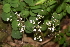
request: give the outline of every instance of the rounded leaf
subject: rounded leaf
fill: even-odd
[[[3,11],[7,13],[10,12],[11,8],[10,9],[10,4],[4,4],[3,9]]]

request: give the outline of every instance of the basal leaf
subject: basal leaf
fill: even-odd
[[[29,15],[29,11],[25,10],[22,10],[24,11],[20,11],[22,12],[20,13],[23,18],[27,18]]]
[[[31,27],[26,26],[25,31],[27,33],[32,33],[33,32],[33,28]]]
[[[34,25],[28,21],[26,21],[25,24],[26,28],[25,26],[25,32],[28,33],[32,33],[33,31],[33,27]]]
[[[10,13],[5,13],[3,12],[1,17],[3,17],[1,18],[5,21],[7,21],[7,18],[11,19],[10,18]]]
[[[33,27],[34,25],[28,21],[26,21],[25,24],[26,27]]]
[[[11,36],[16,39],[18,39],[22,38],[22,33],[20,31],[14,30],[13,29]]]
[[[11,8],[10,9],[10,4],[4,4],[3,9],[3,11],[7,13],[10,12]]]
[[[18,28],[18,22],[19,21],[16,20],[12,21],[12,26],[13,30],[17,30]]]

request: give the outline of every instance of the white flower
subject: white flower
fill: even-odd
[[[41,32],[41,29],[39,29],[37,30]]]
[[[32,30],[35,31],[36,31],[36,29]]]
[[[54,16],[51,17],[54,18]]]
[[[55,37],[56,39],[56,36]]]
[[[22,20],[22,18],[19,19]]]
[[[41,37],[39,41],[42,41]]]
[[[17,14],[17,13],[18,12],[14,13]]]
[[[12,21],[12,19],[9,20]]]
[[[41,38],[41,36],[38,37]]]
[[[44,18],[44,16],[41,17]]]
[[[24,31],[23,27],[22,29],[21,27],[21,31]]]
[[[22,26],[22,27],[26,27],[24,26],[26,25]]]
[[[47,36],[50,37],[50,35]]]
[[[35,21],[33,19],[33,24],[35,24]]]
[[[34,40],[36,40],[36,37],[34,37]]]
[[[30,23],[32,23],[32,20],[30,20]]]
[[[38,20],[38,18],[35,19]]]
[[[45,10],[40,10],[43,11]]]
[[[20,17],[20,14],[18,14],[16,15]]]
[[[10,17],[12,17],[11,15]]]
[[[52,28],[52,32],[54,32],[54,28]]]
[[[51,22],[50,21],[45,23],[49,26],[51,26]]]
[[[20,23],[18,23],[18,26],[20,26]]]
[[[38,28],[43,28],[41,26]]]
[[[24,31],[19,31],[22,32]]]
[[[37,15],[39,17],[42,15]]]
[[[11,19],[7,18],[7,22],[8,21]]]
[[[38,22],[38,24],[42,23],[40,22],[42,21]]]
[[[18,19],[17,21],[19,21]]]
[[[49,28],[47,29],[51,30],[53,29]]]

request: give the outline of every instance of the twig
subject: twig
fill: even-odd
[[[52,40],[53,37],[51,37],[51,38],[39,44],[42,45],[44,44],[47,43]]]

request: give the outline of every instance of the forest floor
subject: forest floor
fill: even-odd
[[[53,39],[55,38],[51,37],[46,37],[43,42],[39,42],[35,41],[30,37],[29,37],[25,34],[22,39],[17,40],[19,39],[13,39],[11,36],[11,30],[12,32],[11,24],[8,22],[3,21],[0,16],[0,47],[60,47],[59,44],[54,42]],[[60,26],[62,28],[61,31],[62,33],[64,29],[68,27],[67,26],[70,24],[69,20],[70,22],[70,19],[68,17],[63,19],[62,20]],[[2,6],[0,4],[0,15],[2,12]],[[67,37],[67,41],[69,41],[70,39],[70,37]]]

